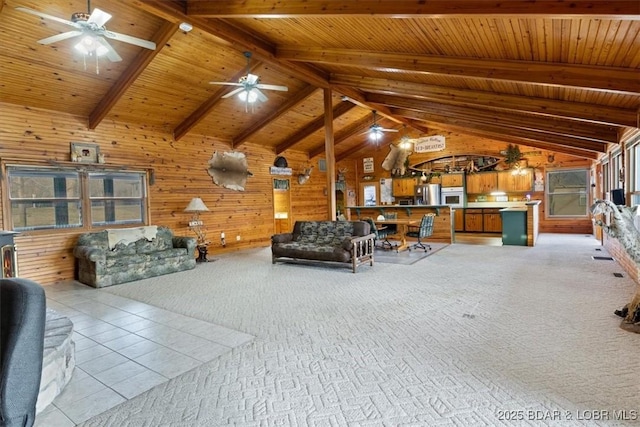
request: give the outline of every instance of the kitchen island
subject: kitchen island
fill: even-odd
[[[525,220],[526,234],[526,245],[524,237],[522,238],[523,246],[535,246],[539,231],[539,210],[540,200],[533,200],[528,202],[469,202],[465,208],[463,208],[465,221],[464,230],[468,232],[501,233],[504,241],[506,235],[510,235],[506,239],[509,243],[505,244],[514,244],[512,238],[514,232],[513,223],[509,223],[505,224],[505,217],[512,221],[518,218],[516,221]]]
[[[453,243],[453,230],[452,211],[449,205],[378,205],[374,206],[348,206],[346,209],[346,218],[349,220],[362,220],[366,218],[372,218],[374,221],[379,215],[383,215],[391,213],[396,213],[398,219],[411,219],[420,221],[423,215],[430,213],[437,214],[434,220],[433,235],[427,239],[434,242],[449,243]]]

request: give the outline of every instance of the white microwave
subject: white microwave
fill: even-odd
[[[464,187],[445,187],[441,189],[441,194],[442,204],[451,206],[452,207],[465,207],[466,203],[466,197]]]

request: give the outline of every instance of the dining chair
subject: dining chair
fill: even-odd
[[[423,216],[420,224],[418,228],[413,227],[409,226],[409,231],[407,231],[406,236],[416,238],[418,239],[417,243],[408,249],[414,248],[418,248],[422,249],[426,252],[427,250],[431,250],[431,246],[425,243],[421,240],[431,236],[433,232],[433,227],[434,223],[435,215],[434,213],[428,213]]]
[[[388,232],[386,227],[382,228],[378,228],[372,218],[365,218],[365,221],[370,224],[371,232],[375,234],[375,241],[380,243],[379,247],[383,249],[389,249],[393,246],[387,239]]]

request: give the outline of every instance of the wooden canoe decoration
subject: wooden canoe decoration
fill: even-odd
[[[244,191],[247,177],[254,175],[248,171],[248,166],[245,154],[240,152],[225,152],[221,154],[216,151],[208,162],[209,166],[207,170],[213,181],[217,185],[230,189],[238,191]]]

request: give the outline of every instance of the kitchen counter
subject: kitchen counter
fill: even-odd
[[[520,207],[524,207],[527,202],[525,201],[514,201],[510,202],[467,202],[466,208],[499,208]]]

